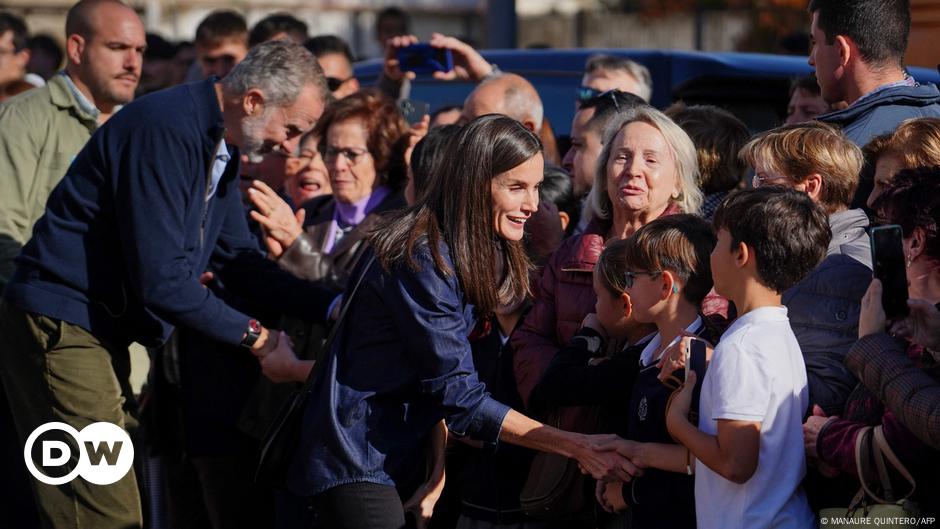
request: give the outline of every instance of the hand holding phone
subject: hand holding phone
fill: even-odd
[[[450,72],[454,66],[453,55],[450,49],[433,47],[429,44],[425,43],[417,43],[406,47],[401,48],[397,50],[397,55],[399,67],[402,71],[408,71],[416,73]]]

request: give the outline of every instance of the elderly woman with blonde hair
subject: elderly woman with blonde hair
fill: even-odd
[[[696,149],[688,135],[665,114],[649,106],[643,105],[621,111],[621,115],[613,119],[604,135],[604,146],[598,161],[595,180],[590,196],[594,216],[584,232],[565,241],[552,257],[535,289],[535,303],[521,327],[514,333],[512,341],[515,348],[514,367],[520,394],[527,403],[531,392],[559,348],[568,344],[586,316],[595,311],[596,296],[592,284],[592,272],[604,247],[609,241],[627,238],[642,226],[659,217],[679,213],[698,213],[704,197],[696,184],[698,171]],[[638,323],[627,339],[632,343],[651,333],[653,329]]]

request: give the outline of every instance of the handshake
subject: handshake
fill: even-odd
[[[597,482],[595,494],[598,502],[607,512],[618,512],[628,508],[621,492],[623,483],[630,482],[633,478],[641,476],[649,465],[641,455],[642,443],[624,439],[614,434],[602,434],[598,435],[583,435],[584,449],[574,456],[583,474],[590,474]]]

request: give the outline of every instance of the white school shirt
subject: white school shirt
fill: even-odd
[[[741,316],[726,330],[715,350],[702,385],[700,401],[700,430],[711,435],[717,435],[717,419],[725,419],[761,422],[759,460],[755,474],[743,485],[727,480],[697,460],[695,474],[695,497],[698,529],[813,528],[815,519],[800,484],[805,474],[806,463],[803,443],[802,418],[808,404],[807,376],[800,348],[790,326],[786,307],[761,307]]]

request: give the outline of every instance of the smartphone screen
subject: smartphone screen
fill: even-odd
[[[888,225],[872,228],[870,234],[874,277],[880,280],[883,288],[882,303],[887,318],[891,319],[906,316],[908,312],[908,291],[906,271],[903,249],[903,235],[901,227],[897,225]]]

